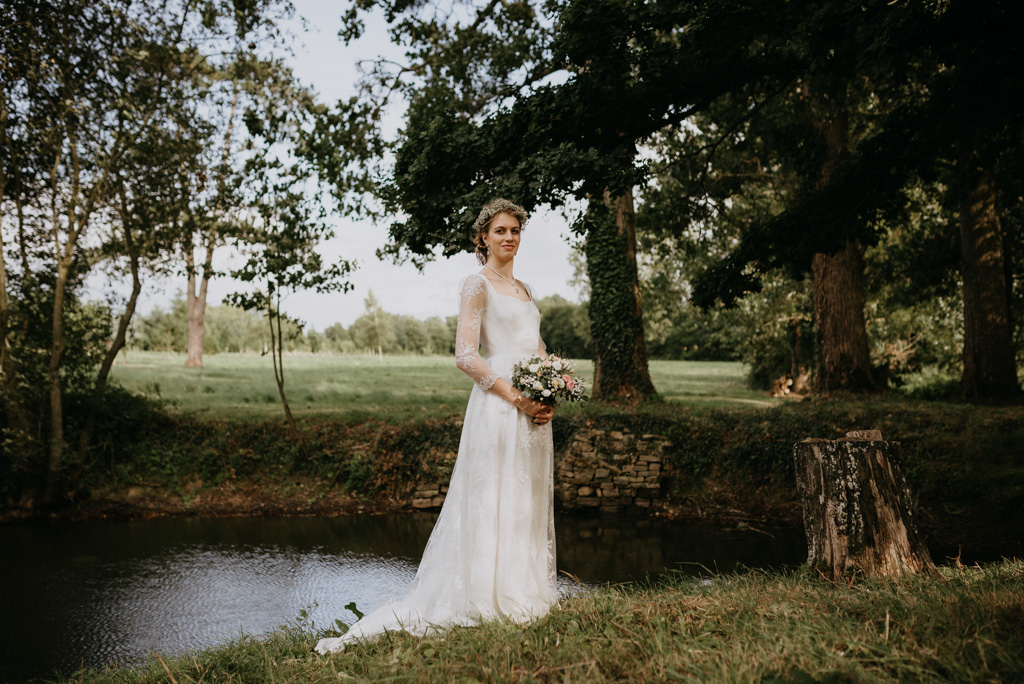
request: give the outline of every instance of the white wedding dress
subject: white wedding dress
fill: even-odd
[[[533,300],[523,301],[497,293],[492,284],[478,273],[462,280],[456,347],[456,365],[476,381],[469,399],[457,458],[445,501],[429,539],[415,577],[404,596],[389,601],[358,620],[343,637],[322,639],[315,648],[320,654],[343,650],[348,643],[397,630],[423,635],[454,625],[469,625],[499,617],[521,622],[545,615],[557,599],[553,513],[553,451],[551,425],[535,426],[530,417],[488,390],[499,376],[509,380],[514,363],[536,352],[545,353],[539,334],[540,314]],[[486,361],[478,353],[482,345]]]

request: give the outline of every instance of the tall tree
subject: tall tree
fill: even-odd
[[[280,64],[266,63],[262,65],[262,77],[243,118],[252,149],[242,173],[250,181],[243,196],[249,220],[237,233],[247,259],[232,275],[250,286],[247,291],[233,293],[227,300],[234,305],[264,314],[269,327],[273,368],[286,419],[301,444],[302,435],[291,411],[285,390],[284,339],[285,323],[298,323],[287,318],[282,309],[283,300],[292,292],[311,289],[321,293],[348,290],[352,286],[344,279],[354,266],[343,258],[334,263],[326,263],[320,252],[321,243],[334,236],[321,195],[327,180],[318,175],[316,164],[304,154],[310,147],[301,143],[303,138],[316,135],[312,119],[319,111],[311,93],[295,83],[290,72]]]
[[[377,355],[381,360],[385,349],[391,349],[398,344],[397,335],[394,322],[391,315],[384,310],[371,289],[364,300],[365,313],[351,325],[351,331],[352,339],[359,347]]]
[[[287,49],[281,24],[295,12],[290,0],[258,0],[242,3],[224,0],[204,4],[202,17],[203,25],[209,27],[206,40],[196,46],[196,60],[202,66],[193,97],[202,104],[201,111],[210,127],[200,164],[196,165],[190,180],[193,197],[182,218],[183,234],[181,248],[187,284],[188,333],[185,366],[201,368],[205,333],[205,316],[209,283],[216,275],[213,256],[218,248],[233,239],[243,219],[239,214],[239,206],[245,202],[241,190],[248,180],[244,176],[246,158],[254,145],[241,121],[243,113],[259,106],[257,101],[268,87],[277,87],[281,106],[302,107],[301,103],[288,99],[296,93],[294,78],[273,59],[261,55]]]
[[[63,369],[67,348],[66,314],[71,301],[71,289],[83,264],[88,236],[113,197],[114,180],[124,166],[126,154],[173,106],[169,88],[180,68],[177,50],[162,48],[179,33],[185,17],[115,1],[83,4],[71,1],[50,3],[15,3],[13,32],[17,34],[11,61],[30,65],[14,71],[18,78],[17,116],[22,140],[7,147],[22,153],[6,160],[17,176],[31,168],[39,190],[35,199],[45,203],[51,252],[44,257],[53,270],[44,278],[52,288],[51,339],[47,372],[49,447],[45,500],[54,502],[59,494],[64,466]]]
[[[572,60],[555,48],[560,5],[519,1],[466,7],[456,2],[440,7],[397,2],[359,2],[349,11],[347,39],[359,34],[359,10],[379,5],[391,23],[394,43],[407,45],[406,63],[390,70],[387,60],[376,61],[367,75],[364,101],[385,104],[396,90],[408,103],[405,128],[387,144],[396,156],[378,190],[386,214],[404,216],[390,225],[391,243],[383,252],[420,261],[469,249],[469,230],[478,208],[496,196],[510,196],[530,209],[541,206],[585,207],[575,225],[588,235],[587,255],[603,265],[590,270],[591,283],[601,306],[590,306],[597,368],[594,397],[636,400],[655,393],[647,369],[639,286],[636,276],[635,249],[631,174],[636,151],[633,138],[625,134],[623,149],[597,160],[588,152],[543,150],[525,151],[516,136],[494,137],[483,129],[511,105],[548,90],[550,80],[585,71],[592,86],[611,73],[618,81],[631,79],[628,61],[607,59],[601,64]],[[550,172],[552,163],[587,166],[597,177],[578,193],[578,176]],[[562,136],[549,141],[555,146],[566,142]],[[538,157],[527,161],[525,155],[539,152]],[[610,47],[628,50],[625,42]]]
[[[68,486],[72,491],[79,486],[85,468],[99,409],[102,405],[110,373],[117,355],[125,346],[143,284],[143,270],[156,270],[167,255],[174,253],[181,234],[179,220],[188,200],[183,170],[194,164],[200,153],[200,139],[185,133],[196,124],[193,109],[187,99],[190,78],[168,87],[176,91],[171,97],[183,104],[161,122],[145,131],[145,137],[136,140],[125,156],[124,163],[111,182],[114,194],[109,203],[108,230],[93,257],[98,263],[105,262],[114,275],[128,276],[131,288],[93,381],[92,395],[79,428],[77,449]]]
[[[1020,66],[1024,51],[1011,26],[1023,17],[1016,3],[989,0],[982,3],[955,2],[937,24],[930,54],[934,70],[929,74],[929,91],[945,108],[933,110],[942,116],[933,124],[940,135],[955,136],[953,177],[949,184],[955,195],[960,227],[964,314],[964,336],[962,390],[966,397],[1003,399],[1020,396],[1011,302],[1013,297],[1011,238],[1000,215],[1021,202],[1020,196],[1000,192],[997,176],[1000,163],[1014,164],[1020,157],[1024,142],[1020,134],[1024,118],[1020,108],[1009,103],[998,94],[1021,91],[1024,81]],[[934,156],[941,160],[949,159],[948,148],[941,139],[930,142]]]
[[[994,93],[1015,92],[1024,84],[1020,64],[1023,53],[1010,28],[1021,15],[1017,4],[1000,0],[977,2],[954,1],[933,5],[870,4],[867,13],[849,5],[846,12],[863,12],[856,29],[841,33],[825,63],[825,73],[852,73],[873,75],[886,107],[869,106],[876,114],[852,155],[847,155],[824,182],[764,228],[750,231],[729,262],[710,272],[704,282],[704,292],[740,292],[744,286],[744,268],[765,262],[766,244],[777,245],[768,255],[786,247],[808,217],[845,226],[841,234],[871,243],[878,217],[899,213],[902,189],[913,183],[941,179],[949,189],[949,210],[959,215],[965,312],[963,393],[968,397],[997,398],[1019,394],[1011,312],[1013,266],[1005,246],[1016,241],[1005,233],[998,214],[1013,210],[1020,196],[999,195],[998,163],[1019,158],[1022,111]]]
[[[84,3],[77,0],[14,1],[3,5],[4,51],[0,57],[4,85],[0,108],[3,207],[0,315],[0,385],[9,434],[3,455],[26,482],[42,476],[45,501],[57,503],[82,474],[97,406],[103,396],[113,359],[124,340],[141,287],[140,269],[171,252],[186,225],[192,180],[204,174],[196,172],[199,144],[208,133],[194,96],[204,70],[203,48],[223,39],[217,18],[227,12],[238,22],[261,3],[164,3],[149,5],[118,0]],[[131,290],[110,340],[111,321],[96,308],[81,304],[77,295],[86,274],[99,263],[129,280]],[[64,403],[67,390],[91,395],[84,421],[66,421]],[[69,471],[66,426],[79,430],[77,453]],[[9,238],[16,244],[16,261],[7,259]],[[13,207],[14,226],[5,222]]]
[[[865,323],[861,227],[844,220],[803,215],[785,232],[774,223],[775,215],[824,187],[850,152],[854,136],[850,113],[864,93],[851,85],[851,49],[833,41],[842,26],[878,21],[878,2],[857,7],[857,17],[844,3],[766,3],[752,6],[740,3],[684,3],[673,21],[683,28],[678,53],[663,69],[676,74],[678,85],[666,84],[665,102],[654,102],[663,117],[671,116],[671,97],[693,104],[699,135],[683,127],[679,134],[697,144],[682,148],[667,165],[674,175],[691,174],[680,182],[687,195],[675,200],[676,218],[657,227],[673,236],[687,232],[691,220],[710,221],[712,226],[729,227],[735,242],[695,283],[694,301],[707,309],[718,296],[729,305],[739,296],[758,290],[758,281],[780,266],[812,276],[818,344],[816,383],[821,391],[871,389],[873,382]],[[730,217],[738,192],[748,192],[760,185],[773,189],[763,201],[772,211]],[[714,207],[711,217],[692,208],[694,200]]]

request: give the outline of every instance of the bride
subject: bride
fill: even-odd
[[[531,289],[513,276],[513,264],[527,216],[522,207],[499,198],[485,205],[474,225],[475,252],[483,268],[460,282],[460,305],[455,357],[457,366],[475,381],[466,411],[458,455],[444,503],[415,576],[404,596],[391,600],[358,620],[343,637],[322,639],[314,649],[321,654],[343,650],[348,643],[398,629],[422,636],[453,625],[472,625],[484,620],[504,618],[521,623],[546,614],[556,600],[555,545],[553,518],[553,449],[550,423],[555,409],[522,396],[509,382],[514,363],[534,353],[547,354],[539,334],[540,315]]]

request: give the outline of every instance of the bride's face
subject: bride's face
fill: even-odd
[[[484,241],[488,248],[489,254],[504,261],[513,257],[517,253],[520,242],[521,230],[519,222],[512,214],[502,212],[495,215],[491,220],[488,232],[484,237]]]

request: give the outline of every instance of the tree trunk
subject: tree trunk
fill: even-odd
[[[277,385],[287,421],[301,453],[304,458],[307,456],[304,437],[292,414],[285,390],[285,377],[283,361],[283,340],[280,309],[280,290],[278,289],[278,299],[276,308],[272,296],[268,299],[269,305],[267,313],[271,335],[271,352],[274,369],[275,379]],[[296,466],[294,455],[289,462],[290,470],[294,470]]]
[[[87,452],[95,426],[98,408],[104,394],[110,371],[118,353],[125,345],[127,331],[134,314],[138,297],[141,291],[141,282],[139,274],[139,255],[136,249],[131,231],[126,219],[122,218],[132,278],[132,291],[118,325],[115,336],[101,364],[94,386],[94,399],[90,402],[87,414],[80,432],[71,484],[72,490],[78,487],[85,467]]]
[[[962,390],[967,397],[996,399],[1016,396],[1020,391],[1018,380],[1010,308],[1010,302],[1003,234],[996,207],[996,192],[993,174],[988,169],[979,171],[960,202],[964,319],[964,336]]]
[[[3,236],[4,227],[3,223],[4,213],[0,213],[0,388],[6,395],[7,386],[10,376],[8,329],[9,313],[9,304],[7,288],[7,267],[5,259],[5,244]],[[0,202],[5,197],[6,175],[0,167]],[[0,122],[6,121],[6,107],[0,113]],[[2,124],[0,124],[0,131],[3,131]],[[3,135],[4,140],[7,135]]]
[[[187,349],[186,367],[203,367],[203,362],[202,358],[205,335],[205,313],[207,301],[208,284],[212,266],[213,242],[212,237],[207,244],[202,274],[198,274],[195,264],[194,251],[194,245],[190,243],[186,250],[186,260],[188,276],[188,286],[186,295],[187,315]],[[199,287],[197,292],[196,285],[198,279]]]
[[[818,359],[815,386],[819,392],[868,390],[874,388],[864,314],[864,262],[858,245],[848,242],[841,251],[831,254],[819,253],[814,255],[812,262],[814,305],[818,345]],[[849,122],[845,106],[841,105],[834,109],[832,116],[817,124],[824,141],[825,151],[818,179],[819,187],[826,185],[849,148]],[[827,230],[839,230],[835,225]]]
[[[217,222],[221,217],[224,196],[223,179],[218,182],[218,196],[213,211],[213,222],[206,231],[206,249],[202,274],[197,276],[195,262],[195,248],[194,239],[190,237],[185,252],[188,277],[188,288],[186,296],[187,314],[187,350],[186,367],[203,367],[202,359],[205,334],[205,314],[207,299],[208,282],[212,274],[212,259],[217,236]],[[232,99],[224,138],[221,162],[221,168],[227,168],[230,157],[235,115],[237,110],[240,92],[239,84],[236,78],[232,83]],[[197,277],[200,279],[199,290],[195,290]]]
[[[882,441],[877,430],[866,433],[849,433],[845,439],[835,440],[808,439],[794,445],[795,468],[808,544],[808,563],[831,579],[837,579],[851,572],[859,572],[869,576],[889,576],[923,573],[938,575],[927,549],[913,522],[911,498],[900,465],[898,443]]]
[[[62,401],[62,380],[60,372],[65,346],[63,318],[63,308],[70,266],[63,259],[59,259],[54,291],[52,330],[52,344],[48,374],[51,431],[50,438],[50,454],[47,472],[47,483],[43,502],[50,504],[55,503],[61,483],[63,464],[64,443]]]
[[[585,219],[587,231],[585,250],[591,293],[589,312],[594,348],[595,374],[592,395],[595,399],[635,402],[654,395],[655,389],[650,379],[644,338],[640,292],[636,259],[635,217],[632,192],[628,191],[623,195],[614,199],[607,193],[603,200],[591,199]]]
[[[818,392],[867,390],[874,387],[872,376],[864,315],[864,263],[858,247],[849,243],[843,251],[832,255],[816,254],[812,261],[813,284],[816,329],[818,340],[818,360],[815,385]]]

